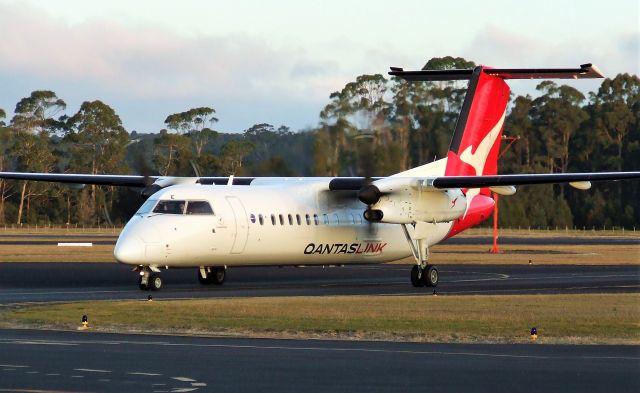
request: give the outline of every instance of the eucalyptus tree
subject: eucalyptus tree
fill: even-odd
[[[99,100],[83,102],[79,110],[67,120],[65,140],[69,145],[71,155],[69,163],[70,169],[74,171],[90,172],[91,174],[126,173],[128,169],[125,162],[126,147],[129,141],[128,134],[122,125],[122,121],[113,108]],[[89,204],[86,208],[97,212],[100,207],[104,208],[105,218],[109,222],[108,212],[112,205],[116,194],[115,187],[99,187],[92,184],[88,197],[81,195],[81,203]]]
[[[14,135],[11,151],[16,163],[16,169],[32,172],[49,172],[55,167],[56,159],[52,152],[49,135],[58,131],[62,128],[62,117],[58,119],[54,117],[66,109],[66,103],[52,91],[44,90],[32,91],[29,97],[24,97],[17,103],[10,126]],[[31,204],[31,198],[41,196],[46,198],[53,186],[45,183],[31,183],[23,180],[21,190],[17,218],[17,223],[22,224],[25,197],[27,201],[27,208],[29,211]]]
[[[167,116],[164,122],[168,128],[181,134],[188,135],[192,140],[195,156],[196,158],[200,156],[209,140],[217,137],[218,133],[210,128],[219,120],[215,117],[216,109],[209,107],[197,107],[186,111],[177,113]]]

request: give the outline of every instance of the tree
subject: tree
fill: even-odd
[[[51,91],[39,90],[32,92],[30,96],[20,100],[16,106],[14,116],[11,121],[11,127],[15,134],[15,139],[11,149],[17,161],[17,166],[22,170],[32,172],[47,172],[53,169],[55,162],[55,158],[50,150],[49,133],[54,133],[62,127],[61,121],[53,118],[66,108],[66,103]],[[52,185],[38,184],[31,186],[29,182],[23,180],[20,195],[17,223],[22,223],[24,203],[27,197],[27,208],[30,209],[30,196],[47,195],[47,189],[51,189]]]
[[[254,145],[250,142],[242,140],[231,140],[223,146],[221,151],[222,161],[222,169],[225,175],[237,175],[242,167],[244,158],[254,149]]]
[[[31,92],[31,95],[20,100],[16,106],[15,111],[15,115],[11,121],[13,127],[22,131],[31,133],[50,132],[61,128],[62,124],[53,118],[67,107],[65,101],[59,98],[53,91],[44,90],[40,90]]]
[[[162,129],[159,136],[154,142],[153,160],[160,175],[164,176],[185,174],[189,170],[189,163],[191,159],[190,141],[187,136],[180,134],[175,134],[169,133],[166,129]]]
[[[78,112],[69,118],[66,125],[67,131],[64,139],[70,146],[71,157],[69,165],[74,170],[88,171],[92,174],[117,173],[127,173],[127,167],[124,160],[129,137],[123,126],[120,118],[110,106],[100,100],[83,102]],[[98,211],[99,206],[104,209],[105,219],[109,221],[108,212],[112,205],[116,194],[114,187],[103,188],[93,185],[90,193],[91,209]]]
[[[170,115],[165,119],[165,123],[168,128],[176,131],[181,134],[187,134],[191,137],[193,144],[196,159],[202,154],[203,149],[210,139],[216,138],[219,134],[207,126],[212,126],[219,119],[214,116],[215,112],[215,108],[205,107],[197,107],[184,112],[177,113]]]

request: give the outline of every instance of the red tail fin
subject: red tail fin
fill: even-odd
[[[502,131],[510,89],[503,79],[483,72],[483,67],[476,67],[471,76],[468,89],[462,109],[458,119],[447,157],[446,176],[462,176],[469,175],[476,176],[497,174],[497,161],[499,153]],[[489,190],[485,188],[466,190],[467,202],[467,208],[465,214],[460,219],[456,220],[449,234],[451,236],[465,229],[476,225],[488,218],[492,213],[494,206],[494,201]]]

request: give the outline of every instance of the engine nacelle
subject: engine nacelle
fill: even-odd
[[[371,221],[388,223],[405,224],[422,221],[429,222],[446,222],[454,220],[462,216],[466,210],[467,202],[466,197],[460,189],[437,189],[429,187],[416,186],[415,184],[406,184],[403,186],[397,185],[391,190],[382,191],[379,199],[365,214],[365,218]]]

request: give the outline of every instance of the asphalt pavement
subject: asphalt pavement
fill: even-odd
[[[640,346],[582,346],[525,344],[511,345],[435,344],[397,342],[354,342],[315,340],[288,340],[152,336],[73,332],[16,330],[1,330],[0,335],[0,392],[39,392],[43,391],[88,392],[390,392],[640,392]]]
[[[393,265],[386,264],[336,267],[240,267],[228,269],[226,282],[221,286],[204,286],[198,283],[196,268],[162,270],[163,288],[156,292],[151,292],[154,297],[168,299],[227,297],[278,296],[375,295],[406,295],[431,293],[433,288],[414,288],[410,283],[410,265]],[[640,266],[634,265],[589,266],[577,265],[450,265],[439,265],[440,282],[436,290],[440,295],[457,294],[606,293],[625,292],[640,292]],[[128,266],[111,263],[1,263],[0,268],[0,305],[37,302],[93,300],[134,299],[146,298],[149,292],[141,291],[137,285],[137,274]]]

